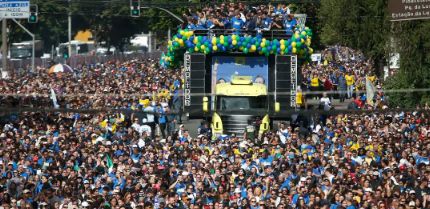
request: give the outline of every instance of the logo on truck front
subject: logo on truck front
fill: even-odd
[[[186,53],[184,57],[184,62],[185,70],[184,75],[185,79],[184,90],[184,105],[187,106],[191,106],[191,55],[187,53]]]

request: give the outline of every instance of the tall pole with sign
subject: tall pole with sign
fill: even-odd
[[[7,57],[8,53],[7,40],[7,20],[5,17],[2,22],[2,78],[8,77],[9,75],[7,67]]]
[[[71,8],[70,6],[71,0],[68,0],[69,5],[68,18],[68,42],[69,40],[68,47],[68,54],[70,58],[72,54],[71,39],[71,35],[72,37],[71,33],[72,23],[71,12]]]
[[[7,68],[8,45],[7,40],[7,19],[26,19],[29,17],[30,11],[30,0],[0,0],[0,19],[3,19],[2,26],[2,44],[3,42],[2,49],[2,77],[7,77],[9,76],[9,72]]]

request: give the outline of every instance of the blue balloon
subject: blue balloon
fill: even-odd
[[[258,47],[257,49],[258,51],[262,51],[262,47]]]
[[[242,42],[246,39],[244,37],[240,37],[239,41],[240,39],[240,42]]]
[[[221,51],[226,51],[226,49],[224,45],[221,46]]]
[[[177,38],[181,39],[182,37],[182,35],[181,34],[177,34]]]
[[[249,42],[246,47],[249,48],[251,48],[251,44]]]
[[[289,52],[290,51],[292,50],[292,46],[290,44],[288,47]]]
[[[222,44],[218,43],[217,46],[219,48],[221,48]]]
[[[281,49],[279,48],[277,48],[277,53],[280,53]]]
[[[266,47],[268,51],[271,51],[272,47],[270,45]]]
[[[206,42],[208,40],[206,36],[203,36],[202,38],[202,42]]]

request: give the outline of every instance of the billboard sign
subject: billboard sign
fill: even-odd
[[[390,19],[393,21],[411,20],[418,19],[429,19],[430,17],[430,0],[389,0],[388,5],[388,7],[390,15]]]
[[[30,0],[0,0],[0,18],[13,19],[25,19],[29,17],[30,13]]]
[[[259,57],[221,56],[215,56],[212,60],[212,82],[211,80],[212,88],[213,95],[215,90],[215,85],[220,82],[224,82],[226,83],[230,82],[233,76],[252,76],[253,82],[257,83],[264,83],[267,87],[269,78],[268,71],[268,58],[264,56]]]

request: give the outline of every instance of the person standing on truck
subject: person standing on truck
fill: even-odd
[[[302,90],[300,86],[297,87],[296,98],[296,108],[301,109],[305,108],[305,98],[303,94]]]

